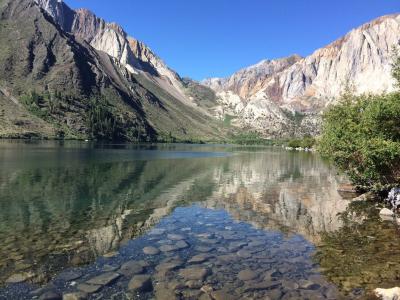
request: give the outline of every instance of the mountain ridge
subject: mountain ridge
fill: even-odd
[[[239,132],[256,131],[266,138],[274,138],[311,135],[317,135],[321,127],[321,113],[338,99],[345,87],[353,85],[357,93],[372,93],[389,92],[394,89],[390,69],[390,46],[400,46],[400,14],[382,16],[352,30],[342,37],[304,57],[294,54],[290,56],[276,59],[265,59],[247,68],[243,68],[226,78],[210,78],[199,82],[182,77],[173,70],[144,43],[132,37],[118,24],[108,22],[86,9],[71,10],[62,0],[3,0],[0,31],[3,44],[0,48],[0,78],[1,100],[6,108],[0,111],[0,136],[7,137],[19,136],[17,131],[44,137],[99,138],[131,140],[223,140]],[[23,38],[23,57],[17,59],[17,54],[13,53],[18,47],[12,39],[12,32],[6,27],[10,21]],[[31,12],[35,17],[25,15],[16,7],[16,3],[33,9],[35,4],[39,12]],[[40,30],[23,32],[17,22],[24,22],[25,26],[36,28],[38,19],[42,20]],[[62,92],[67,94],[61,99],[55,99],[58,107],[54,112],[53,98]],[[106,122],[96,117],[91,110],[100,110]],[[19,115],[21,120],[13,122],[12,113]],[[54,46],[54,39],[67,47]],[[20,13],[6,15],[7,10]],[[86,120],[94,117],[94,124]],[[21,84],[27,78],[28,85]],[[29,127],[36,129],[29,133]]]
[[[184,141],[221,139],[225,134],[218,126],[218,121],[212,118],[207,111],[198,108],[183,96],[184,89],[177,91],[166,77],[157,72],[163,68],[168,73],[166,65],[159,61],[155,67],[151,63],[158,59],[156,55],[149,57],[150,64],[143,68],[142,62],[134,57],[125,33],[120,26],[106,22],[85,10],[72,11],[62,1],[44,0],[3,0],[0,9],[0,43],[0,87],[8,93],[0,95],[4,109],[0,116],[0,137],[78,138],[115,139],[129,141],[145,141],[180,140]],[[82,18],[93,26],[82,25]],[[15,120],[16,114],[22,119]],[[15,35],[20,37],[17,41]],[[78,14],[89,14],[84,16]]]
[[[242,74],[251,73],[252,70],[259,68],[260,63],[251,66],[240,70],[226,78],[205,79],[201,83],[213,89],[223,99],[220,103],[223,111],[227,107],[233,108],[227,112],[232,113],[239,119],[240,126],[249,126],[267,135],[282,134],[282,128],[273,128],[279,122],[288,123],[284,116],[272,112],[281,110],[285,115],[285,111],[302,114],[305,120],[311,121],[315,126],[306,126],[306,133],[302,128],[301,122],[296,128],[299,134],[318,134],[321,122],[320,113],[330,105],[335,103],[348,86],[354,88],[356,94],[367,93],[378,93],[394,91],[394,80],[391,75],[391,47],[400,46],[400,14],[392,14],[380,17],[362,25],[350,31],[342,37],[324,47],[317,49],[313,53],[290,64],[284,68],[266,76],[258,76],[257,72],[253,72],[253,76],[243,78]],[[235,83],[226,85],[226,81]],[[254,116],[249,118],[245,116]]]

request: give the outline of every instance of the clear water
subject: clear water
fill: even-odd
[[[117,277],[86,297],[93,299],[267,299],[324,299],[355,298],[365,295],[367,288],[383,284],[373,276],[363,281],[347,280],[362,277],[366,270],[361,268],[358,275],[345,270],[340,274],[334,263],[350,265],[354,262],[337,261],[341,256],[331,254],[335,251],[356,251],[354,245],[343,244],[360,222],[354,224],[337,215],[349,213],[348,202],[337,193],[338,184],[344,180],[315,154],[288,152],[275,148],[223,146],[219,145],[99,145],[75,142],[48,142],[26,143],[18,141],[0,141],[0,299],[29,299],[43,297],[49,292],[61,295],[82,290],[82,285],[101,274]],[[139,290],[130,288],[129,283],[133,278],[143,279],[147,274],[150,286]],[[372,220],[389,228],[388,235],[395,233],[393,226],[373,217]],[[375,257],[372,248],[363,257]],[[151,254],[143,253],[143,248],[155,251]]]

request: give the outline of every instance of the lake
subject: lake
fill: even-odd
[[[399,274],[400,248],[397,229],[391,222],[379,219],[375,203],[351,203],[338,192],[338,186],[348,181],[315,153],[289,152],[276,147],[252,147],[221,145],[119,145],[76,142],[29,142],[0,140],[0,299],[57,299],[67,294],[74,299],[341,299],[365,297],[373,287],[394,287]]]

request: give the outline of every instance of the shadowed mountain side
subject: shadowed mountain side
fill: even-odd
[[[66,25],[61,26],[33,0],[5,0],[0,7],[0,85],[2,102],[11,101],[21,109],[14,108],[9,105],[4,106],[0,115],[1,137],[10,137],[91,138],[136,141],[148,141],[164,139],[169,136],[179,140],[209,140],[222,138],[225,133],[218,129],[219,122],[215,120],[205,111],[199,111],[193,104],[183,102],[177,94],[170,89],[163,88],[159,80],[144,72],[133,72],[117,58],[102,50],[95,50],[87,40],[82,37],[73,35],[63,30]],[[63,22],[67,22],[72,11],[65,9],[63,2],[64,9],[57,12],[58,16],[65,12]],[[118,31],[118,27],[99,23]],[[17,118],[13,124],[9,124],[12,118]],[[23,116],[20,111],[26,111]]]

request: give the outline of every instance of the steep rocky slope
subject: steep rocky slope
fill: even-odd
[[[400,15],[384,16],[351,31],[342,38],[304,58],[297,55],[274,60],[266,60],[237,72],[228,78],[210,78],[200,83],[180,76],[166,65],[148,46],[128,35],[117,23],[109,23],[85,9],[72,10],[61,0],[2,0],[0,8],[0,84],[2,108],[0,112],[0,137],[32,137],[97,138],[128,140],[219,140],[239,131],[257,131],[268,137],[314,135],[319,133],[322,110],[336,101],[346,86],[351,85],[357,93],[371,92],[376,93],[394,90],[390,70],[390,48],[400,44]]]
[[[11,129],[11,136],[18,136],[18,126],[28,135],[51,137],[87,137],[92,130],[97,130],[96,134],[104,134],[95,124],[89,124],[88,115],[96,110],[105,121],[114,123],[110,137],[124,139],[133,136],[155,136],[155,131],[143,116],[141,103],[135,98],[130,96],[130,92],[124,85],[119,76],[113,73],[114,67],[109,57],[83,44],[78,43],[55,26],[47,16],[42,14],[37,5],[31,1],[21,0],[3,1],[1,6],[0,35],[0,75],[3,100],[7,109],[4,113],[8,119],[13,119],[14,129],[7,128],[1,134],[8,137]],[[101,99],[95,97],[102,94],[108,96],[107,103],[100,103]],[[18,115],[13,115],[13,111],[18,111]]]
[[[126,69],[130,74],[139,74],[144,76],[158,85],[170,94],[187,105],[193,106],[192,102],[188,100],[182,81],[179,75],[165,64],[148,46],[132,37],[128,36],[126,32],[116,23],[109,23],[98,17],[88,10],[84,9],[73,10],[68,7],[64,2],[55,0],[35,0],[62,28],[63,30],[72,34],[78,39],[88,43],[97,50],[102,51],[113,57],[118,64]]]
[[[2,108],[0,116],[0,137],[34,137],[94,138],[128,140],[159,140],[168,137],[182,140],[205,139],[220,139],[224,133],[217,128],[218,123],[208,113],[189,101],[185,94],[185,90],[178,75],[166,67],[148,48],[128,37],[118,25],[107,23],[85,10],[73,11],[62,2],[56,1],[16,0],[2,0],[0,8],[0,81]],[[174,88],[174,77],[179,84],[182,88]]]
[[[290,127],[293,134],[315,134],[318,130],[319,118],[318,114],[329,105],[335,102],[348,85],[357,93],[378,93],[392,91],[394,82],[391,76],[391,47],[400,45],[400,14],[382,16],[353,30],[338,40],[304,58],[295,55],[284,59],[265,61],[239,71],[228,78],[214,78],[203,80],[203,84],[212,88],[218,93],[220,100],[220,107],[217,115],[222,118],[226,114],[232,114],[238,117],[237,123],[253,127],[268,135],[283,135]]]

